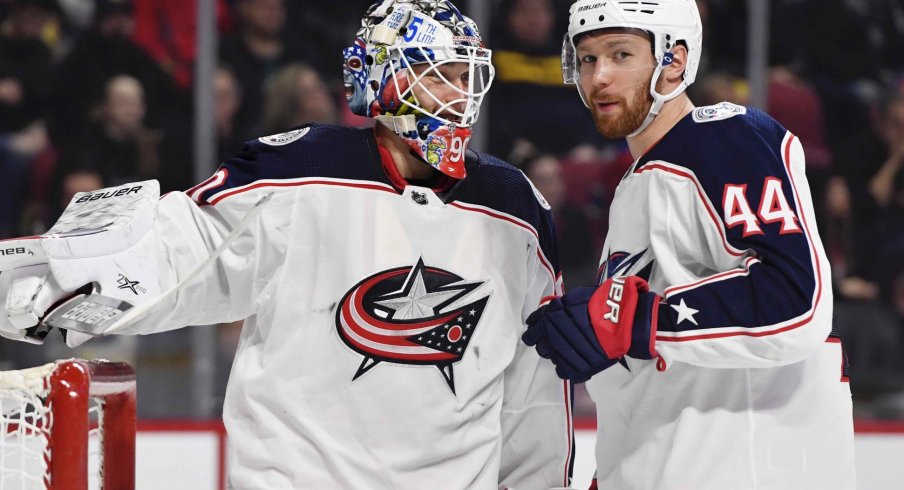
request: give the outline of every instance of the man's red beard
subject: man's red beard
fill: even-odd
[[[648,114],[653,101],[650,91],[651,82],[648,78],[642,89],[634,93],[633,99],[629,105],[624,97],[620,97],[616,100],[624,111],[614,114],[599,113],[596,103],[591,103],[591,110],[597,130],[604,136],[611,139],[618,139],[626,137],[637,129],[643,122]]]

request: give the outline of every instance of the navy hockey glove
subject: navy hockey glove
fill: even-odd
[[[647,282],[636,276],[614,278],[607,280],[598,288],[578,288],[561,297],[556,298],[530,315],[527,320],[528,327],[522,338],[525,343],[536,347],[538,354],[551,360],[556,366],[557,374],[564,379],[570,379],[578,384],[611,366],[626,354],[639,359],[650,359],[657,356],[653,344],[655,336],[658,304],[661,298],[654,293],[649,292]]]
[[[662,298],[649,290],[649,284],[643,279],[636,276],[619,276],[608,279],[594,292],[588,304],[589,314],[597,340],[609,358],[620,358],[626,355],[638,359],[651,359],[657,357],[654,345],[657,326],[659,304]]]
[[[534,346],[540,356],[550,359],[556,367],[556,374],[563,379],[569,379],[576,383],[584,382],[594,375],[614,365],[617,360],[607,356],[596,339],[588,312],[588,303],[595,290],[594,288],[577,288],[564,296],[557,297],[531,314],[527,320],[528,327],[521,339],[528,345]]]

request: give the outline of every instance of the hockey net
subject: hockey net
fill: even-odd
[[[134,489],[135,421],[135,405],[136,385],[134,370],[129,364],[104,361],[88,361],[73,359],[22,370],[0,372],[0,490],[64,489],[83,490],[90,488],[115,489]],[[94,449],[89,451],[89,438]]]

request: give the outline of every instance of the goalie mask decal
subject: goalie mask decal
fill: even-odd
[[[395,268],[377,273],[361,281],[345,294],[337,310],[336,323],[340,338],[352,349],[364,357],[352,380],[358,378],[381,362],[436,366],[454,394],[455,393],[453,364],[461,360],[465,353],[487,304],[489,296],[472,299],[471,294],[484,282],[466,282],[456,274],[438,268],[425,266],[422,258],[415,266]]]

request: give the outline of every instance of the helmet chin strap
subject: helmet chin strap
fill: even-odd
[[[661,110],[665,103],[675,98],[683,92],[686,88],[686,83],[682,83],[670,93],[666,95],[659,94],[656,89],[659,78],[665,65],[658,64],[653,74],[651,83],[650,92],[653,99],[649,112],[644,120],[637,129],[627,136],[627,138],[632,138],[642,133],[652,122]]]
[[[390,116],[386,115],[376,116],[375,119],[400,136],[417,131],[416,120],[414,114],[407,114],[409,115],[395,116]]]

